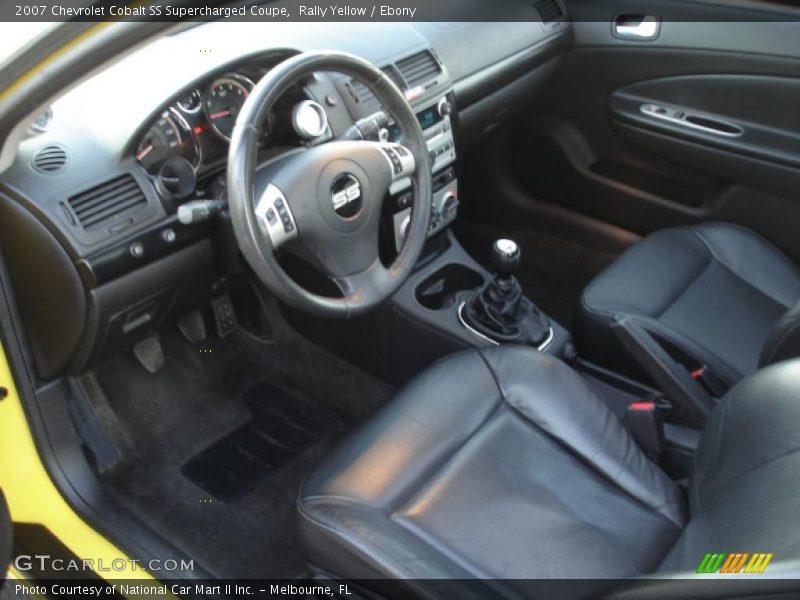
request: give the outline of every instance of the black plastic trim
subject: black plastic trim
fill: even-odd
[[[145,563],[157,558],[190,559],[119,506],[106,492],[84,456],[67,413],[68,389],[63,379],[37,390],[24,338],[21,334],[20,321],[15,300],[8,284],[9,280],[4,256],[0,255],[0,338],[41,462],[65,501],[78,515],[129,556]],[[182,580],[209,579],[211,574],[196,564],[193,572],[175,571],[170,574],[171,578]]]
[[[454,89],[458,108],[461,110],[496,92],[500,88],[512,83],[527,73],[544,64],[556,56],[566,53],[572,46],[572,36],[570,30],[565,30],[519,52],[455,82]]]
[[[79,261],[77,266],[86,287],[92,289],[153,262],[210,235],[212,222],[208,221],[192,225],[184,225],[173,215],[128,239]],[[132,253],[133,244],[141,244],[143,254],[137,256]],[[163,238],[167,231],[175,235],[173,241],[167,241]]]

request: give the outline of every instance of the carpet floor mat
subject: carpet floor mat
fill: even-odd
[[[93,372],[106,397],[107,409],[98,412],[124,458],[114,469],[101,475],[110,494],[142,522],[218,578],[295,578],[304,576],[306,565],[297,530],[296,501],[300,485],[347,432],[389,400],[394,389],[306,340],[288,326],[274,302],[269,305],[267,317],[274,331],[274,339],[264,343],[241,330],[223,339],[213,335],[205,342],[194,345],[184,340],[175,326],[163,328],[160,334],[166,366],[153,376],[145,371],[129,352],[111,356]]]
[[[254,490],[272,475],[316,444],[333,435],[342,426],[335,417],[291,394],[266,382],[259,382],[244,394],[244,402],[250,409],[253,416],[248,422],[214,443],[187,462],[181,469],[181,474],[215,498],[227,503],[235,502]]]

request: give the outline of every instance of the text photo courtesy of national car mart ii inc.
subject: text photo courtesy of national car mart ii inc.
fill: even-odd
[[[88,597],[111,598],[120,595],[130,598],[142,597],[151,600],[155,597],[182,597],[195,596],[209,598],[219,597],[224,598],[249,596],[282,598],[289,597],[309,598],[332,597],[342,598],[354,595],[349,585],[342,583],[320,583],[316,582],[255,584],[237,583],[212,584],[206,583],[183,584],[145,583],[111,583],[96,585],[90,585],[79,583],[46,583],[32,584],[17,582],[12,589],[18,595],[24,595],[30,598],[41,597]]]

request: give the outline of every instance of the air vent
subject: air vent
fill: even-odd
[[[60,145],[49,145],[41,148],[33,155],[31,162],[33,169],[40,173],[47,174],[55,174],[61,172],[66,168],[68,160],[68,156],[65,148]]]
[[[563,19],[564,13],[559,3],[555,0],[534,0],[533,5],[543,24],[544,23],[551,23],[559,21]]]
[[[391,66],[388,66],[381,69],[395,84],[400,90],[406,89],[406,85],[403,79],[397,70],[397,69]]]
[[[133,176],[127,174],[109,181],[72,197],[68,201],[71,208],[83,228],[88,231],[97,228],[114,220],[125,214],[130,214],[148,203],[145,195]]]
[[[441,67],[431,52],[426,50],[397,62],[397,66],[402,76],[407,83],[409,88],[428,82],[441,72]]]
[[[378,100],[365,84],[358,80],[352,80],[350,85],[356,101],[360,106],[361,111],[365,115],[378,111],[380,107]]]
[[[355,96],[355,100],[360,104],[364,115],[370,114],[380,109],[380,104],[375,96],[363,82],[353,79],[350,84],[352,91]],[[388,66],[381,69],[402,91],[406,87],[398,72],[393,67]]]

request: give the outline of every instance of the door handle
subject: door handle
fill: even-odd
[[[730,137],[741,137],[744,133],[744,129],[740,126],[713,115],[696,113],[687,109],[668,107],[655,104],[647,103],[640,106],[640,110],[643,114],[678,125],[718,135]]]
[[[613,26],[613,32],[615,37],[632,40],[651,40],[656,38],[660,31],[660,20],[655,15],[626,15],[616,16]]]

